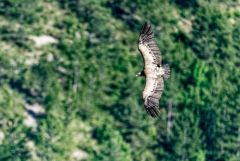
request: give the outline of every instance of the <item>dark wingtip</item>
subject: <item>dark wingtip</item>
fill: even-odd
[[[152,117],[155,118],[159,116],[160,112],[158,108],[154,107],[148,107],[150,108],[146,108],[147,113]]]
[[[146,99],[144,103],[145,107],[145,108],[147,112],[151,117],[155,118],[159,116],[160,112],[158,106],[158,100],[154,100],[147,98],[147,101]]]
[[[142,27],[140,34],[149,34],[147,33],[151,32],[151,25],[148,23],[146,21]]]
[[[140,36],[139,41],[146,42],[148,42],[152,40],[153,38],[153,31],[151,25],[146,22],[143,26],[139,36]]]

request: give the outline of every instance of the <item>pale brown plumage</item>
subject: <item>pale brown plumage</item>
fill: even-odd
[[[144,104],[145,108],[149,115],[153,117],[157,117],[159,114],[159,99],[161,98],[162,92],[164,88],[164,79],[168,78],[170,74],[170,71],[168,65],[162,66],[161,54],[154,39],[153,31],[152,30],[151,25],[145,23],[140,33],[138,47],[144,59],[144,71],[138,74],[146,77],[146,82],[145,87],[143,91],[143,96]]]

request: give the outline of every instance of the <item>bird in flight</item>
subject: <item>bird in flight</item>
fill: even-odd
[[[164,80],[168,79],[170,75],[170,69],[168,65],[169,64],[163,65],[162,64],[161,53],[155,41],[154,40],[154,36],[153,31],[151,25],[145,23],[143,26],[139,36],[138,47],[140,52],[143,57],[144,63],[144,69],[135,76],[142,76],[146,78],[146,81],[144,89],[142,93],[145,108],[148,114],[153,117],[157,117],[159,114],[159,101],[161,97],[164,87]]]

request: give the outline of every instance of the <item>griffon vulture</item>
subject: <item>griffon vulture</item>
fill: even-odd
[[[170,69],[168,65],[162,65],[161,54],[154,39],[154,36],[151,25],[145,23],[142,28],[139,38],[138,47],[140,52],[143,57],[144,63],[144,67],[143,71],[138,73],[136,76],[144,76],[146,79],[145,87],[142,93],[145,108],[148,114],[153,117],[157,117],[159,114],[159,100],[161,97],[164,87],[164,79],[165,79],[169,78],[170,74]]]

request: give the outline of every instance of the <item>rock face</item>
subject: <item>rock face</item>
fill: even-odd
[[[32,160],[37,161],[41,161],[41,160],[37,155],[37,148],[35,144],[36,143],[30,140],[26,142],[26,147],[28,148],[29,152],[29,153],[31,156]]]
[[[25,115],[26,117],[24,121],[25,126],[29,127],[30,128],[36,129],[38,124],[37,125],[37,121],[36,118],[31,115],[27,113]]]
[[[5,135],[1,130],[0,132],[0,146],[2,144],[5,137]]]
[[[33,40],[36,46],[39,47],[49,44],[54,44],[58,43],[58,40],[51,36],[47,35],[43,35],[39,36],[30,36],[29,39]]]
[[[25,104],[25,106],[26,110],[27,110],[25,114],[26,118],[24,121],[24,124],[28,127],[35,129],[36,129],[38,125],[37,122],[37,117],[40,116],[44,115],[45,114],[45,110],[40,104],[36,103],[35,103],[31,105],[29,104]]]
[[[182,20],[178,21],[178,24],[177,24],[181,30],[187,33],[190,33],[192,30],[192,24],[191,20],[185,19],[180,19]]]
[[[82,150],[80,149],[78,149],[74,151],[71,156],[72,156],[72,159],[75,160],[79,161],[86,160],[88,156],[88,154]]]
[[[26,104],[25,107],[28,111],[33,113],[38,116],[38,115],[42,115],[45,114],[45,110],[40,104],[36,103],[35,103],[31,105],[30,104]]]

